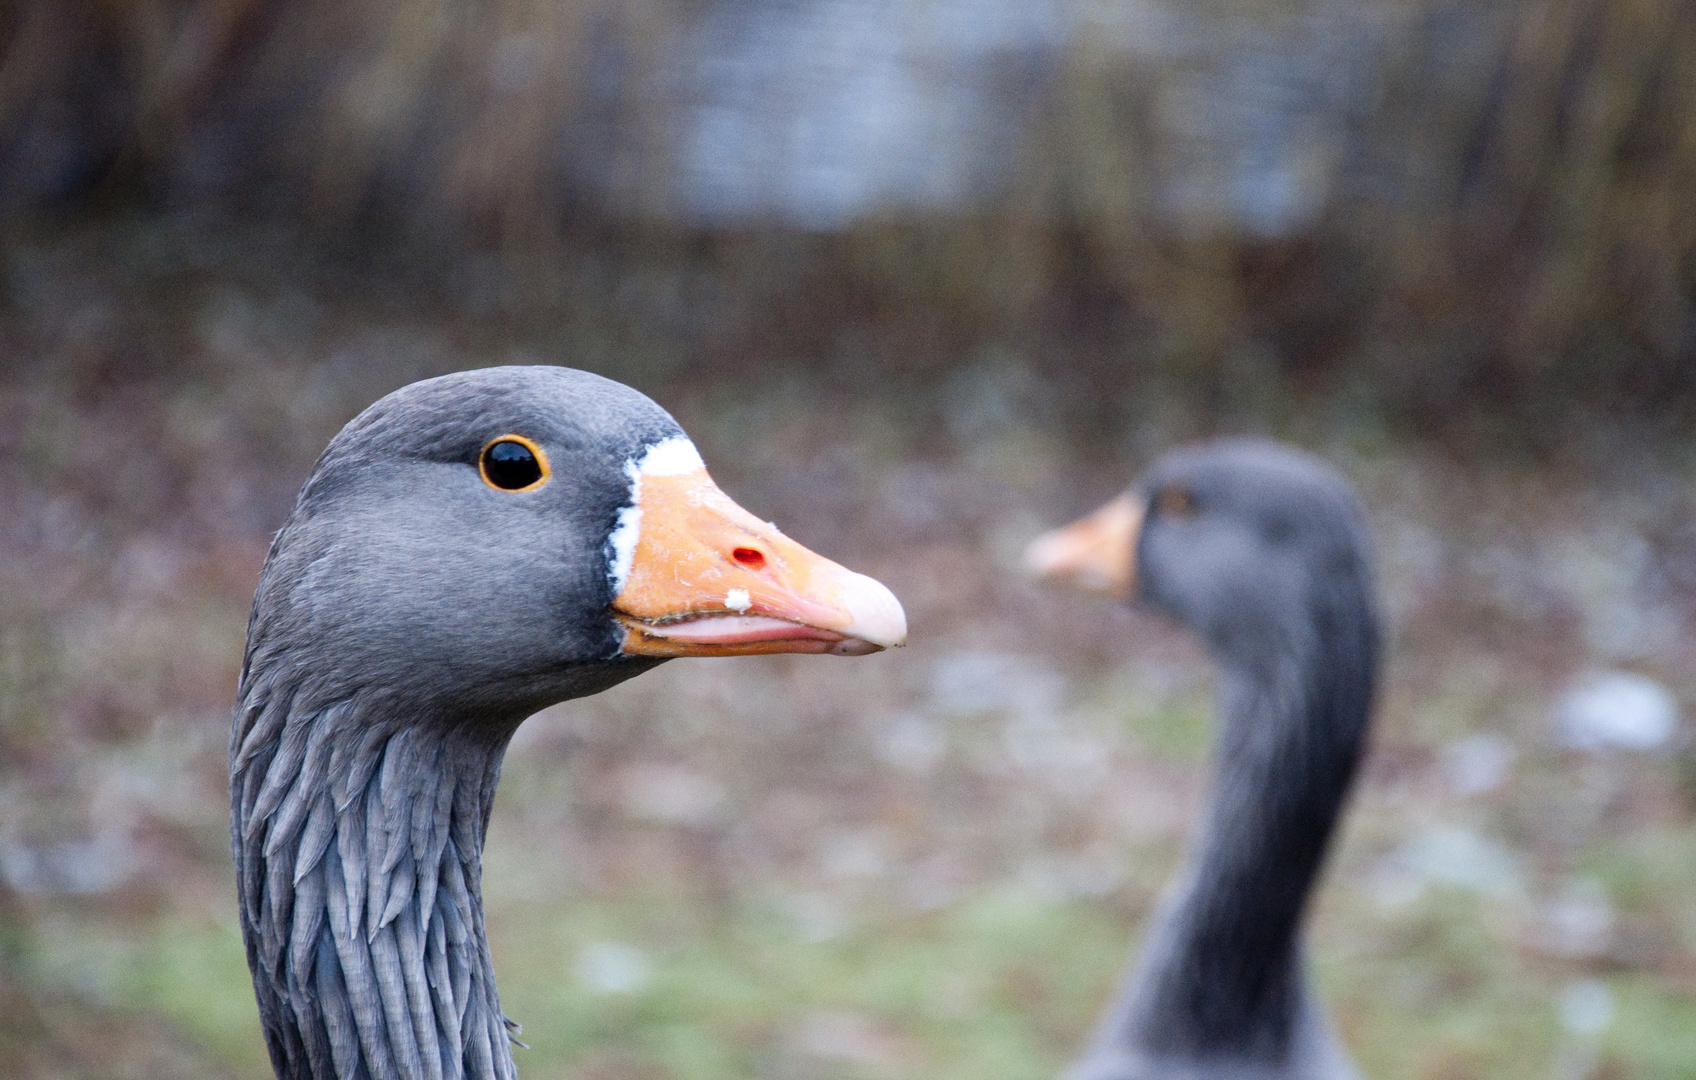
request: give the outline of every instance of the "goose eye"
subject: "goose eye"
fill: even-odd
[[[1196,500],[1192,492],[1180,485],[1168,484],[1157,491],[1153,500],[1154,508],[1160,515],[1174,519],[1187,520],[1196,516],[1197,512]]]
[[[549,475],[546,457],[540,448],[529,439],[515,435],[506,435],[489,443],[480,454],[479,466],[482,477],[493,488],[515,492],[532,490],[545,482]]]

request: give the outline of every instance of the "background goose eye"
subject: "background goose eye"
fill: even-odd
[[[519,436],[508,435],[495,440],[485,447],[480,457],[480,471],[484,479],[490,486],[507,491],[524,491],[538,487],[547,479],[549,472],[545,456],[539,447],[529,440]]]
[[[1179,485],[1169,484],[1162,487],[1156,492],[1153,501],[1156,512],[1163,516],[1182,520],[1193,518],[1197,512],[1196,500],[1192,492]]]

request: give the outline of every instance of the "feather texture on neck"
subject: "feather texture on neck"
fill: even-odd
[[[318,702],[309,687],[253,680],[239,705],[232,740],[232,841],[239,878],[242,928],[272,1062],[279,1076],[295,1080],[513,1080],[515,1071],[493,978],[480,898],[481,851],[502,758],[513,727],[418,721],[390,714],[375,694]]]

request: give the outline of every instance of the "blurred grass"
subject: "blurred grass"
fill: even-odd
[[[652,901],[600,910],[555,905],[545,923],[556,931],[540,940],[526,937],[525,960],[507,964],[502,1002],[530,1016],[570,1018],[567,1022],[531,1022],[524,1068],[537,1075],[556,1075],[586,1057],[628,1054],[635,1075],[647,1064],[656,1074],[699,1080],[808,1071],[809,1050],[834,1075],[1032,1076],[1049,1070],[1079,1026],[1073,1020],[1051,1026],[1056,1018],[1087,1015],[1119,944],[1116,929],[1097,914],[1063,911],[1017,890],[981,898],[957,912],[875,923],[838,942],[809,941],[772,905],[755,905],[716,933],[667,942],[650,984],[636,993],[596,994],[584,990],[562,961],[595,941],[663,941],[675,935],[675,918],[652,910]],[[838,1044],[826,1042],[835,1024]]]

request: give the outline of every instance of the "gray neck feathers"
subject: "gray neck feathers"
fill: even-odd
[[[505,1020],[496,995],[480,900],[481,851],[501,761],[514,725],[483,728],[390,715],[375,695],[316,702],[310,687],[251,681],[238,705],[232,740],[232,840],[239,881],[242,927],[274,1070],[285,1080],[482,1080],[515,1077]]]
[[[1226,656],[1219,695],[1222,717],[1214,791],[1207,821],[1194,842],[1185,874],[1161,908],[1117,1027],[1120,1035],[1159,1057],[1230,1056],[1273,1062],[1285,1060],[1312,1020],[1299,942],[1300,921],[1361,752],[1373,690],[1377,632],[1364,594],[1348,589],[1323,599],[1303,620],[1259,640],[1274,646],[1252,656]]]

